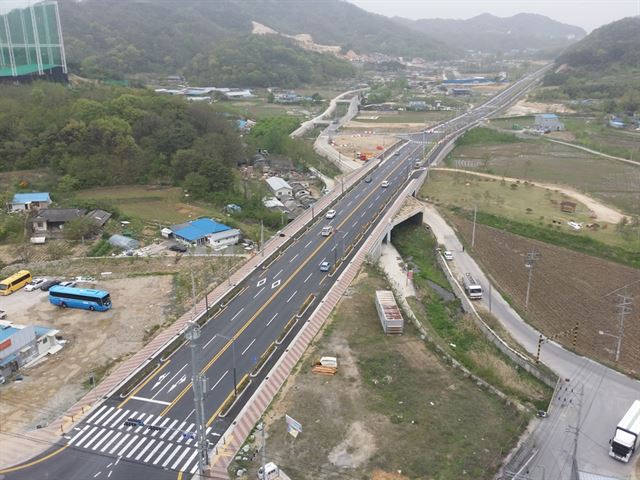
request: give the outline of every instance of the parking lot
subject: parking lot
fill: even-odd
[[[61,309],[50,304],[47,293],[39,290],[28,292],[23,289],[6,297],[0,297],[0,308],[7,312],[6,320],[19,324],[32,324],[58,329],[65,342],[64,348],[53,356],[45,358],[38,364],[22,371],[23,381],[11,382],[0,386],[0,415],[3,431],[21,432],[46,424],[57,417],[80,398],[86,391],[90,374],[101,376],[118,361],[138,350],[147,339],[154,326],[164,321],[172,299],[173,287],[171,276],[163,275],[102,280],[92,283],[80,283],[78,287],[93,288],[110,291],[113,308],[105,312],[94,312],[76,309]]]

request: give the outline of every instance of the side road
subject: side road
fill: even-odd
[[[620,478],[629,478],[633,471],[633,464],[638,461],[638,456],[628,465],[608,457],[608,442],[618,421],[634,399],[640,399],[640,383],[591,360],[572,353],[553,342],[546,342],[542,347],[541,361],[557,373],[563,381],[562,395],[556,395],[550,417],[535,431],[537,454],[530,463],[528,479],[534,480],[570,478],[574,449],[576,427],[578,427],[577,452],[578,467],[581,471]],[[470,273],[483,285],[484,295],[478,306],[489,311],[489,281],[473,258],[463,248],[454,231],[432,205],[424,205],[424,222],[429,225],[439,243],[454,253],[453,270],[459,278],[466,272]],[[540,334],[523,320],[495,289],[491,289],[491,309],[493,314],[509,332],[530,354],[535,355]]]

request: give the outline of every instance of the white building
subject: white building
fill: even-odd
[[[291,197],[293,193],[292,187],[283,179],[279,177],[272,177],[265,179],[274,194],[279,199],[286,196]]]

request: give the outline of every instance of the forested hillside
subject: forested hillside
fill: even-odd
[[[597,29],[565,52],[555,61],[559,68],[545,76],[545,85],[558,87],[568,98],[600,98],[608,100],[610,111],[620,108],[631,114],[640,109],[640,17],[621,19]],[[610,102],[618,98],[617,105]]]
[[[56,189],[69,190],[105,185],[160,182],[167,183],[181,183],[192,173],[206,179],[208,192],[220,192],[233,188],[234,182],[233,168],[243,157],[243,148],[237,131],[229,121],[215,112],[211,106],[202,104],[189,104],[181,99],[156,95],[149,91],[98,87],[90,87],[71,90],[60,85],[46,83],[0,88],[0,170],[6,171],[39,168],[49,168],[53,178],[60,178]]]
[[[584,37],[586,33],[582,28],[561,23],[541,15],[522,13],[511,17],[503,18],[488,14],[483,14],[466,20],[446,19],[427,19],[413,20],[397,18],[395,20],[410,28],[430,35],[438,40],[460,49],[489,52],[500,52],[505,53],[511,50],[547,50],[564,48],[570,44]]]
[[[252,30],[252,21],[257,21],[285,34],[309,33],[317,43],[341,46],[344,52],[353,49],[360,53],[373,52],[430,58],[446,58],[455,52],[424,34],[412,31],[383,16],[372,14],[341,0],[298,0],[294,2],[283,2],[276,0],[262,0],[258,2],[245,2],[241,0],[217,0],[213,1],[185,0],[170,2],[162,0],[60,0],[61,19],[69,64],[72,70],[84,76],[117,78],[128,75],[145,72],[172,74],[182,72],[201,76],[217,69],[199,62],[211,60],[214,65],[222,58],[234,61],[233,67],[224,72],[216,72],[223,78],[233,79],[249,71],[260,75],[250,75],[254,85],[266,83],[270,74],[270,81],[289,78],[289,82],[319,81],[338,72],[344,74],[351,73],[346,64],[326,55],[319,56],[286,42],[262,36],[257,43],[246,38]],[[266,56],[259,69],[241,64]],[[258,54],[252,50],[258,43],[263,43]],[[320,65],[310,70],[311,63]]]

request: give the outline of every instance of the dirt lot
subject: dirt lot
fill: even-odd
[[[324,333],[300,363],[300,371],[290,378],[267,414],[268,458],[279,465],[291,478],[306,479],[374,478],[379,480],[428,479],[491,478],[518,435],[525,421],[525,416],[442,364],[440,359],[430,351],[410,327],[402,337],[383,336],[374,305],[373,290],[387,287],[385,283],[372,269],[361,273],[340,304]],[[310,372],[313,359],[323,355],[338,356],[339,372],[335,377],[316,376]],[[303,432],[295,439],[286,432],[285,413],[302,423]],[[240,461],[240,466],[250,469],[249,478],[254,478],[257,461]]]
[[[629,285],[627,293],[636,299],[631,314],[626,317],[619,368],[634,375],[640,375],[640,308],[637,304],[640,297],[640,270],[634,269],[593,257],[500,231],[483,225],[477,225],[475,240],[476,257],[519,311],[523,312],[527,281],[527,273],[523,263],[526,253],[534,249],[541,254],[541,260],[536,263],[530,295],[528,321],[550,337],[571,328],[579,321],[579,332],[577,342],[577,352],[612,365],[616,339],[598,334],[599,330],[617,335],[619,325],[614,303],[619,300],[616,293],[624,293],[623,286]],[[455,217],[451,217],[457,228],[469,244],[472,226],[471,222]],[[557,340],[570,347],[570,338],[562,337]]]
[[[2,299],[2,308],[8,311],[8,320],[23,324],[33,324],[58,329],[67,342],[63,350],[32,367],[23,371],[24,381],[11,383],[0,386],[0,416],[3,430],[13,432],[27,431],[39,424],[46,424],[59,416],[86,392],[86,383],[91,373],[99,377],[115,362],[137,351],[143,344],[150,330],[164,319],[172,298],[172,276],[146,276],[134,278],[99,281],[95,284],[84,284],[110,291],[114,307],[106,312],[93,312],[72,309],[62,310],[49,304],[47,294],[41,291],[27,292],[22,290]]]
[[[561,103],[540,103],[530,102],[525,99],[518,102],[514,105],[506,112],[506,116],[515,116],[528,115],[542,113],[559,113],[563,114],[568,113],[574,113],[574,111]]]

